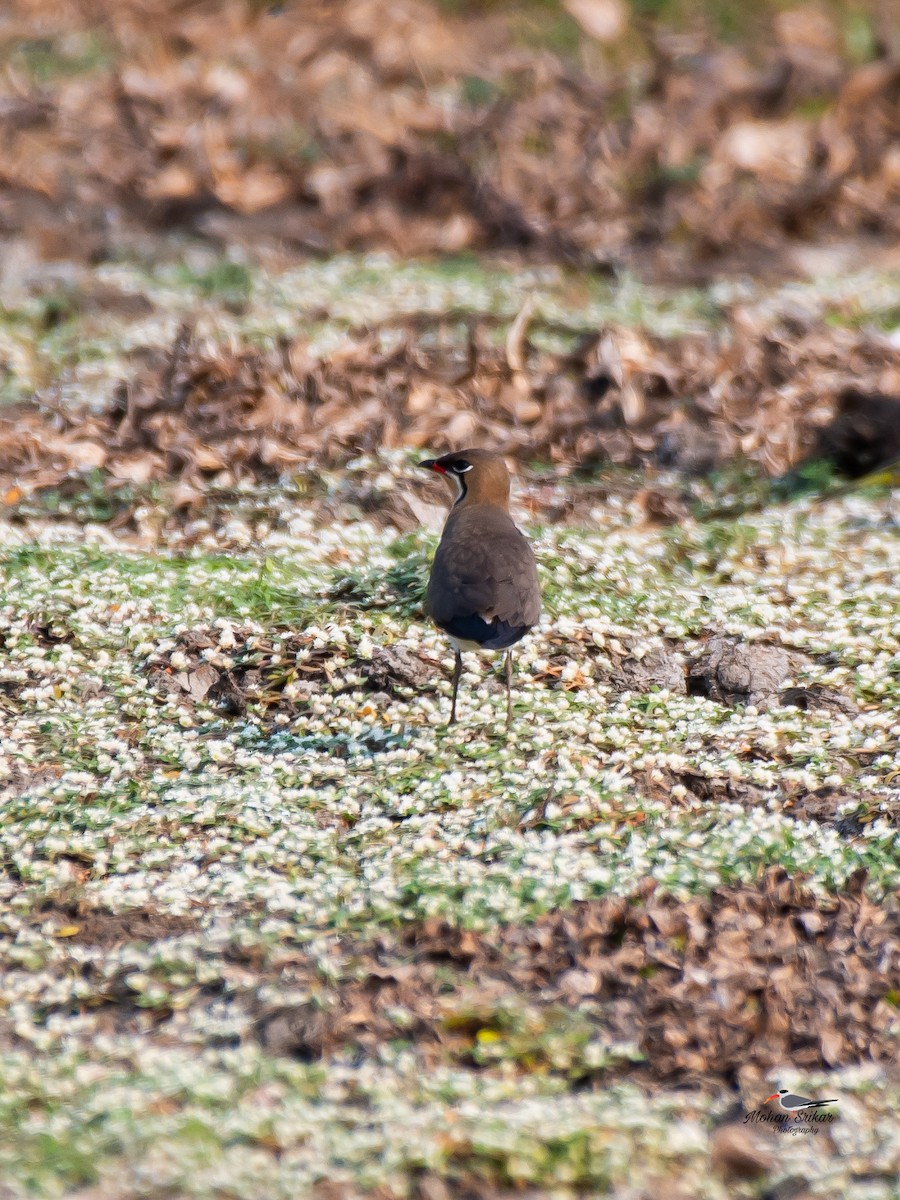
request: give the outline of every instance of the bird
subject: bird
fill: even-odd
[[[780,1109],[798,1119],[802,1110],[819,1108],[838,1102],[834,1099],[820,1100],[814,1100],[790,1093],[787,1088],[783,1088],[768,1097],[764,1103],[768,1103],[773,1100],[778,1100]]]
[[[450,724],[455,724],[463,650],[506,651],[505,666],[507,731],[512,721],[512,648],[539,622],[541,597],[535,557],[530,544],[509,515],[510,476],[502,456],[484,449],[469,448],[418,463],[420,467],[437,473],[449,486],[454,497],[431,568],[426,597],[427,612],[436,626],[448,635],[455,651]]]

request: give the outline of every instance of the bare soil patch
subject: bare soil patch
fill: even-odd
[[[647,1059],[638,1072],[647,1080],[674,1083],[725,1081],[728,1085],[790,1064],[805,1071],[868,1061],[894,1062],[900,1025],[895,988],[900,962],[900,907],[896,896],[876,905],[864,897],[861,874],[838,896],[819,901],[780,868],[771,868],[759,886],[719,887],[707,898],[680,903],[649,886],[639,895],[578,904],[571,911],[543,916],[530,926],[506,926],[490,936],[450,927],[436,920],[410,926],[400,938],[386,935],[375,947],[348,946],[343,979],[308,1005],[259,1011],[257,1034],[270,1051],[314,1059],[351,1043],[371,1053],[388,1038],[411,1040],[427,1055],[478,1064],[480,1046],[504,1038],[504,1005],[529,1005],[550,1014],[560,1008],[580,1012],[599,1041],[636,1044]],[[573,1060],[567,1069],[593,1072]]]
[[[106,949],[129,943],[151,943],[197,931],[198,924],[195,918],[146,909],[139,909],[119,914],[77,903],[61,907],[52,905],[35,914],[35,920],[43,925],[50,921],[55,927],[55,935],[74,944],[93,946]]]

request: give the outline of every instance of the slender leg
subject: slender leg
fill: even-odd
[[[456,722],[456,710],[458,689],[461,675],[462,661],[461,651],[458,648],[455,653],[455,663],[452,684],[453,689],[452,694],[452,700],[451,713],[449,722],[450,726]]]
[[[512,719],[512,703],[511,694],[512,672],[512,657],[511,650],[507,650],[505,658],[505,672],[507,703],[507,731],[510,728]]]

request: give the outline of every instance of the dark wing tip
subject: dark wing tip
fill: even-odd
[[[474,642],[486,649],[496,650],[508,648],[523,638],[531,627],[511,624],[499,618],[494,618],[490,623],[475,613],[465,616],[457,616],[447,621],[441,621],[438,626],[450,636],[462,641]]]

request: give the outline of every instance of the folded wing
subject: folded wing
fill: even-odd
[[[540,614],[540,592],[534,556],[528,543],[507,514],[486,506],[475,505],[462,508],[450,518],[435,556],[428,591],[428,610],[435,623],[453,638],[477,643],[487,649],[503,649],[515,643],[537,622]]]

